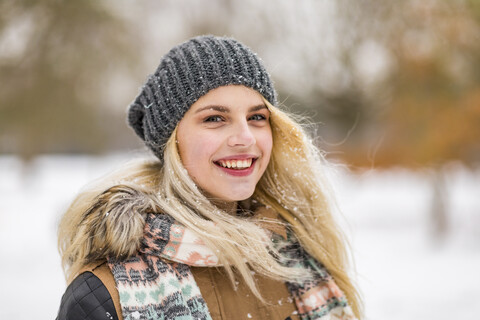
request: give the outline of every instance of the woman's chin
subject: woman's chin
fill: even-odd
[[[231,202],[236,202],[243,201],[248,199],[253,195],[254,191],[255,190],[245,190],[241,192],[236,191],[231,193],[218,193],[212,196],[212,198],[217,199],[215,200],[228,203]]]

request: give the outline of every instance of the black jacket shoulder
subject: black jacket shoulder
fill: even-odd
[[[61,300],[60,308],[56,320],[118,320],[113,301],[107,289],[100,279],[91,272],[84,272],[74,279],[74,280],[67,288]]]

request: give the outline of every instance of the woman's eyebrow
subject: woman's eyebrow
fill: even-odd
[[[213,105],[209,105],[200,108],[195,111],[195,113],[199,113],[206,110],[212,110],[224,113],[230,113],[230,108],[222,106]],[[249,112],[253,112],[258,111],[264,109],[268,109],[266,105],[265,104],[261,104],[261,105],[254,106],[248,109]]]
[[[253,112],[258,111],[263,109],[267,109],[268,110],[267,106],[264,104],[260,104],[262,105],[258,105],[250,108],[249,111],[249,112]]]
[[[196,110],[195,113],[198,113],[207,110],[214,110],[219,112],[228,113],[231,111],[227,108],[222,106],[210,105],[208,106],[202,107]]]

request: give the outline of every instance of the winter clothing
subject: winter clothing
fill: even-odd
[[[210,315],[213,320],[228,319],[228,320],[245,319],[283,319],[299,320],[298,312],[285,284],[274,280],[259,276],[256,277],[256,282],[259,289],[265,299],[268,303],[264,304],[253,295],[245,283],[240,281],[236,290],[232,288],[231,284],[225,271],[220,268],[210,268],[194,267],[189,269],[191,269],[197,284],[208,307]]]
[[[300,319],[297,314],[296,308],[286,286],[282,283],[262,277],[257,277],[257,284],[268,304],[264,304],[253,295],[244,283],[239,283],[238,288],[234,290],[225,272],[218,268],[191,267],[191,271],[206,303],[209,307],[209,311],[213,320],[260,319],[281,319],[296,320]],[[71,283],[63,297],[60,311],[57,320],[83,320],[124,319],[120,307],[120,300],[113,276],[106,262],[101,262],[86,268],[87,272],[81,274]],[[111,294],[115,307],[112,302],[109,307],[105,307],[98,301],[97,296],[100,289],[97,285],[92,286],[90,292],[88,286],[84,286],[81,299],[76,291],[78,287],[77,282],[83,282],[83,277],[89,277],[90,281],[94,280],[106,291]],[[92,310],[99,310],[93,314]]]
[[[115,304],[119,304],[118,291],[115,298],[115,283],[109,268],[105,263],[99,266],[93,266],[90,268],[86,268],[87,272],[82,272],[67,288],[62,298],[60,308],[56,320],[90,320],[94,319],[119,320],[117,314],[121,314],[121,308],[115,309]],[[110,277],[111,281],[107,281]]]
[[[210,36],[197,36],[171,49],[161,60],[160,64],[154,74],[149,77],[139,94],[129,108],[128,113],[128,124],[162,162],[164,146],[179,122],[194,102],[211,90],[218,87],[232,84],[243,85],[254,89],[260,93],[272,104],[276,106],[276,95],[271,78],[265,69],[259,57],[248,47],[231,38]]]
[[[119,292],[123,315],[125,319],[133,318],[139,314],[147,314],[153,317],[172,319],[179,317],[183,319],[212,319],[206,303],[189,267],[211,267],[218,266],[218,259],[212,251],[192,232],[183,226],[176,223],[171,216],[151,213],[147,215],[142,245],[137,255],[122,261],[109,260],[109,264],[115,279]],[[305,252],[290,232],[287,240],[276,234],[271,235],[281,254],[280,262],[289,267],[307,269],[314,275],[313,279],[300,282],[288,282],[287,286],[296,304],[301,319],[317,319],[327,315],[335,315],[342,319],[354,319],[353,314],[347,304],[346,299],[324,267]]]
[[[147,214],[144,236],[139,254],[121,262],[110,259],[100,267],[86,268],[101,279],[114,299],[119,319],[144,319],[148,316],[154,319],[174,319],[178,317],[185,319],[264,319],[320,319],[324,318],[337,319],[355,319],[343,294],[323,266],[308,255],[301,247],[290,232],[271,232],[271,239],[279,246],[279,252],[283,258],[281,262],[289,267],[306,268],[313,272],[314,278],[300,283],[290,282],[285,285],[280,282],[257,276],[257,283],[260,291],[270,304],[264,305],[252,294],[245,284],[240,283],[237,291],[233,289],[225,272],[221,268],[216,268],[218,260],[215,256],[191,231],[176,223],[170,216],[158,214]],[[59,320],[70,318],[62,318],[59,313]],[[90,319],[104,319],[94,317]],[[268,211],[262,207],[263,212]]]

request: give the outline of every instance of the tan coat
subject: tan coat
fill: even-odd
[[[257,284],[260,291],[263,296],[268,303],[264,304],[256,298],[245,284],[239,283],[237,290],[233,289],[227,276],[221,268],[207,267],[193,267],[191,270],[209,309],[211,315],[213,320],[228,320],[252,319],[267,320],[283,320],[289,317],[293,320],[299,319],[295,305],[284,283],[262,277],[257,277]],[[119,320],[123,320],[118,292],[116,288],[114,278],[106,262],[85,268],[84,271],[89,271],[95,274],[104,284],[112,297]]]

